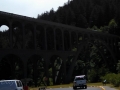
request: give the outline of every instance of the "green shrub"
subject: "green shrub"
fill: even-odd
[[[120,86],[120,74],[110,73],[108,74],[107,74],[103,77],[100,78],[103,80],[107,79],[106,80],[108,84],[109,83],[116,87]]]

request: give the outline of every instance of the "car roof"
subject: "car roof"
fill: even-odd
[[[86,75],[80,75],[78,76],[74,76],[77,77],[84,77]]]
[[[7,81],[21,81],[19,80],[0,80],[0,82]]]

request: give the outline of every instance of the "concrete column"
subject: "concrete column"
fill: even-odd
[[[106,42],[108,46],[109,44],[109,40],[110,39],[106,38],[107,39]]]
[[[25,24],[23,22],[22,27],[22,40],[23,38],[22,44],[24,50],[25,48]]]
[[[27,84],[27,61],[26,60],[22,60],[25,62],[23,62],[24,66],[24,78],[25,82],[24,82],[26,86]],[[25,58],[24,57],[24,59],[25,59]]]
[[[117,50],[118,52],[117,47],[118,44],[116,38],[114,41],[115,45],[114,44],[115,49],[115,53],[118,53]]]
[[[82,41],[86,40],[85,39],[85,34],[83,32],[82,37]]]
[[[38,48],[37,47],[36,38],[36,25],[34,25],[34,49]]]
[[[33,76],[35,84],[35,87],[37,87],[37,79],[38,75],[37,70],[37,62],[38,61],[34,60],[33,65]]]
[[[52,73],[53,85],[55,85],[56,84],[55,79],[56,75],[55,70],[56,72],[55,68],[56,69],[54,66],[54,60],[52,63]]]
[[[64,45],[64,30],[62,30],[62,50],[64,51],[65,50]]]
[[[48,55],[47,54],[44,58],[45,62],[45,75],[47,79],[46,84],[49,86],[50,85],[49,78],[50,77],[49,72],[49,67],[50,59]]]
[[[70,52],[72,49],[71,37],[71,31],[69,31],[69,38],[70,42],[69,40],[70,47],[69,45],[70,49],[69,47]]]
[[[87,34],[88,38],[89,41],[90,38],[90,34]]]
[[[114,42],[112,38],[110,41],[113,52],[114,50]]]
[[[78,43],[79,39],[78,34],[78,32],[76,32],[76,38],[77,36],[76,44],[77,52],[78,50],[79,44]]]
[[[75,55],[74,59],[73,59],[69,69],[67,74],[66,83],[70,83],[70,82],[74,68],[75,64],[79,54],[83,48],[84,44],[80,44],[82,45],[79,47],[79,52],[76,52]]]
[[[54,50],[56,50],[56,30],[54,28]]]
[[[47,50],[47,40],[46,29],[48,28],[44,27],[44,32],[45,36],[44,34],[45,38],[45,50]]]
[[[13,41],[12,28],[12,21],[10,21],[9,24],[9,38],[10,48],[13,48]]]
[[[15,75],[15,64],[13,60],[15,59],[11,60],[11,64],[10,62],[11,65],[12,75],[11,79],[15,79],[16,78]]]
[[[67,83],[66,80],[67,76],[66,73],[67,75],[66,70],[66,63],[67,57],[63,57],[62,60],[63,58],[63,83],[66,84]]]

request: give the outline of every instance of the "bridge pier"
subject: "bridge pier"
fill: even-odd
[[[63,83],[66,84],[67,83],[66,80],[67,75],[65,74],[67,74],[66,71],[66,61],[67,57],[63,57],[63,74],[64,72],[63,77]]]
[[[48,87],[50,85],[49,78],[49,57],[47,55],[45,58],[45,77],[47,78],[46,83]]]
[[[13,63],[11,63],[11,68],[12,74],[11,79],[15,79],[15,64]]]
[[[24,84],[27,85],[27,80],[26,82],[27,76],[27,61],[24,57],[23,61],[25,62],[23,62],[24,66],[24,74],[23,79],[25,80]]]
[[[33,79],[35,80],[33,80],[35,84],[35,87],[37,87],[37,64],[36,59],[33,64]]]
[[[53,85],[57,84],[55,82],[56,73],[55,72],[54,62],[52,62],[52,73]]]

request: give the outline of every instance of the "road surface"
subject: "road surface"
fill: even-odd
[[[97,87],[89,87],[86,89],[75,89],[78,90],[103,90],[101,88]],[[69,87],[71,88],[52,88],[46,90],[73,90],[73,88]]]

